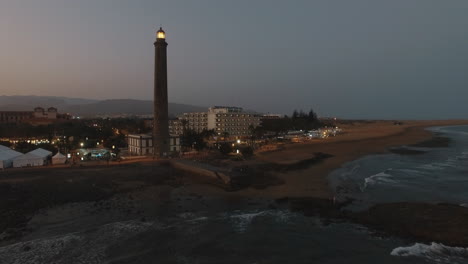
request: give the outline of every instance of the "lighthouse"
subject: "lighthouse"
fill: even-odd
[[[153,133],[153,157],[163,157],[169,153],[169,131],[168,108],[167,73],[167,48],[166,35],[164,30],[161,27],[156,34],[156,41],[154,42],[155,50],[155,61],[154,84],[154,107],[153,112],[154,116]]]

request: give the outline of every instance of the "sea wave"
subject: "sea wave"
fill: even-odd
[[[240,213],[236,212],[235,214],[225,215],[226,219],[227,217],[233,225],[234,230],[240,233],[246,232],[248,228],[254,220],[255,218],[263,216],[267,216],[273,218],[276,222],[283,223],[287,223],[289,219],[294,215],[288,211],[279,210],[267,210],[263,211],[244,213]]]
[[[453,163],[455,162],[449,160],[445,162],[435,163],[433,164],[440,167],[446,167],[453,168],[457,167],[457,165]]]
[[[458,160],[463,160],[468,159],[468,152],[463,152],[455,158]]]
[[[432,163],[427,163],[429,164],[424,164],[419,166],[418,169],[423,169],[432,171],[435,170],[442,170],[442,167],[438,166],[436,165],[438,164]]]
[[[398,171],[402,172],[409,175],[423,175],[427,174],[423,171],[415,169],[408,169],[404,168],[406,169],[398,169]]]
[[[452,128],[462,127],[460,128],[468,127],[465,125],[460,125],[462,126],[458,126],[440,127],[433,127],[428,130],[431,130],[432,132],[441,133],[451,134],[464,135],[468,135],[468,132],[459,130],[455,130]]]
[[[230,215],[229,217],[236,231],[242,233],[246,232],[251,223],[254,219],[255,218],[266,213],[266,211],[261,211],[259,212],[245,213]]]
[[[88,230],[77,233],[71,233],[59,236],[38,239],[29,241],[21,242],[6,246],[0,248],[0,263],[5,264],[21,264],[56,263],[102,263],[105,257],[105,251],[111,241],[115,242],[137,234],[147,230],[151,227],[155,227],[155,222],[142,222],[133,221],[117,222],[104,225],[92,230]]]
[[[424,164],[419,166],[418,169],[431,170],[429,171],[438,170],[442,170],[448,168],[456,168],[458,167],[457,160],[458,156],[454,158],[450,158],[443,162],[437,162]]]
[[[368,177],[364,179],[364,183],[362,189],[361,187],[361,191],[364,191],[368,186],[373,185],[379,183],[389,183],[393,184],[397,183],[397,181],[391,178],[394,177],[390,174],[386,172],[392,170],[390,169],[383,172],[381,172]]]
[[[392,250],[391,255],[401,257],[421,257],[426,259],[432,261],[439,263],[449,263],[453,264],[458,263],[466,263],[468,260],[468,248],[458,247],[451,247],[441,244],[433,242],[429,245],[421,243],[415,243],[414,245],[406,247],[399,247]]]
[[[64,236],[36,240],[18,243],[0,248],[0,263],[17,264],[29,263],[33,264],[45,262],[43,261],[58,255],[62,252],[73,245],[83,241],[83,237],[76,234],[69,234]]]

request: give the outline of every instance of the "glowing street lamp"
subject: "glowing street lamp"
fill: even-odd
[[[82,143],[81,141],[80,146],[83,147],[84,145],[83,141]]]

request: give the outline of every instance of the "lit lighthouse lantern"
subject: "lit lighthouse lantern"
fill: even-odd
[[[161,26],[160,28],[157,32],[157,39],[165,39],[165,31],[161,29],[163,28]]]

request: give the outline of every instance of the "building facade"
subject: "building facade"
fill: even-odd
[[[153,138],[151,134],[129,134],[127,137],[128,150],[131,155],[146,156],[153,156],[154,147],[153,144]],[[180,152],[181,148],[180,143],[180,137],[176,136],[170,136],[169,141],[170,152],[174,153],[175,152]]]
[[[218,135],[222,135],[224,133],[228,133],[229,136],[236,136],[238,137],[247,136],[250,134],[249,127],[255,127],[260,126],[261,116],[253,113],[244,112],[242,108],[238,107],[215,106],[208,109],[208,129],[213,129]]]
[[[0,124],[9,123],[21,123],[30,120],[34,118],[34,112],[30,111],[1,111],[0,114]]]
[[[35,125],[42,124],[49,124],[54,122],[61,121],[70,120],[71,116],[67,114],[58,114],[57,109],[58,108],[50,107],[46,110],[41,107],[37,107],[32,111],[0,111],[0,124],[11,123],[17,124],[20,123],[27,123]]]
[[[256,127],[260,125],[261,120],[261,116],[253,113],[245,112],[241,107],[215,106],[210,108],[209,108],[207,112],[185,113],[180,116],[176,120],[171,120],[169,124],[170,134],[173,135],[179,135],[183,134],[184,129],[190,129],[199,133],[204,130],[214,130],[219,135],[223,135],[227,133],[231,136],[237,137],[248,136],[250,133],[249,129],[251,126]]]
[[[194,131],[198,133],[202,132],[204,130],[208,130],[208,112],[193,112],[189,113],[184,113],[177,118],[169,121],[169,125],[170,135],[179,135],[183,134],[184,129],[189,129]]]

